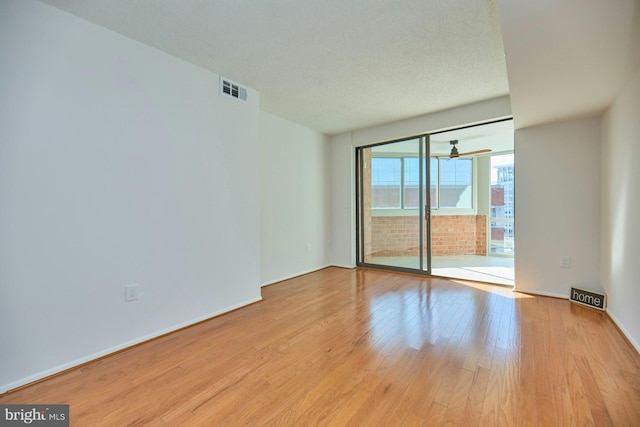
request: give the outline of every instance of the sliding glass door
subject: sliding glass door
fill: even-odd
[[[430,193],[425,190],[429,174],[428,151],[428,135],[399,141],[358,148],[357,152],[358,172],[358,265],[382,266],[390,269],[413,272],[430,270],[429,215]]]
[[[427,135],[357,148],[357,264],[411,272],[425,272],[432,275],[487,282],[514,286],[514,229],[515,223],[513,122],[509,119],[434,132]]]

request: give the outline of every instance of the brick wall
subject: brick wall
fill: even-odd
[[[487,219],[486,215],[476,215],[476,250],[475,255],[480,255],[487,256]]]
[[[486,215],[457,215],[455,216],[435,216],[431,218],[432,255],[486,255]],[[417,217],[398,216],[382,216],[378,217],[371,217],[371,254],[378,256],[418,256],[419,244],[418,240],[419,226],[419,221]]]
[[[432,223],[431,234],[432,242],[432,255],[486,255],[486,215],[457,215],[455,216],[432,216]]]
[[[383,216],[379,217],[371,217],[371,253],[375,256],[416,256],[419,252],[419,218],[414,216]]]

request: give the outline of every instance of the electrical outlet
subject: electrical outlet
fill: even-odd
[[[125,302],[129,302],[136,301],[138,298],[138,285],[136,284],[133,284],[125,286]]]
[[[569,256],[561,256],[560,259],[560,266],[564,268],[570,268],[571,266],[571,257]]]
[[[312,244],[308,243],[306,245],[306,252],[309,253],[311,252],[311,245]]]

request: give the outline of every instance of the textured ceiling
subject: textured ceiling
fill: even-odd
[[[330,135],[415,116],[509,94],[499,17],[495,0],[409,0],[399,1],[377,0],[279,0],[275,1],[217,0],[41,0],[49,4],[246,85],[261,92],[261,109]]]

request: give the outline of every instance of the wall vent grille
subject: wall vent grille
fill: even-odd
[[[239,99],[243,101],[247,101],[247,89],[228,79],[221,77],[221,94],[229,96]]]

